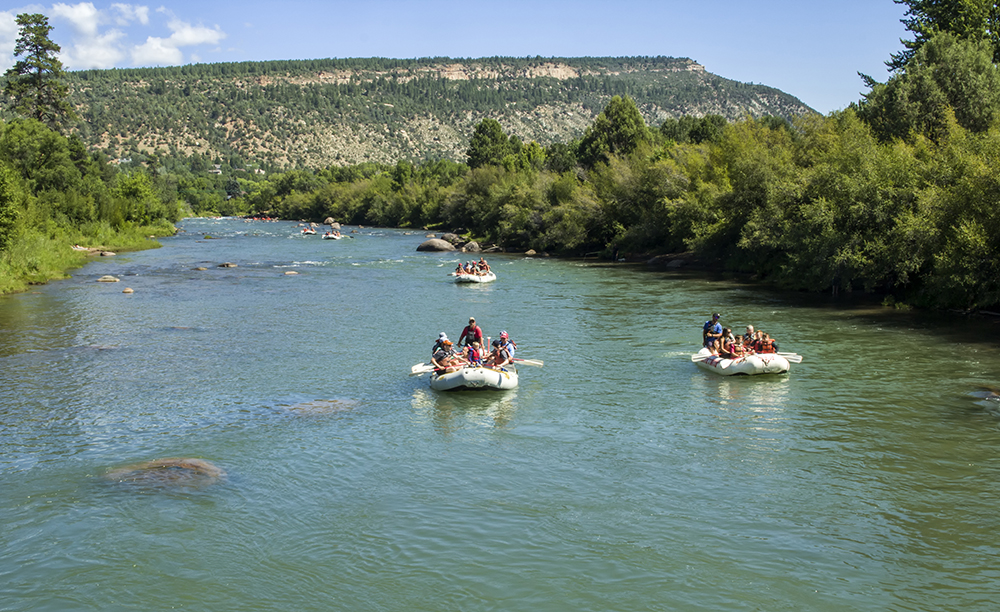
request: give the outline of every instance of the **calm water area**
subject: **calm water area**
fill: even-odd
[[[189,218],[163,248],[96,259],[67,278],[0,301],[0,611],[230,610],[353,611],[998,610],[1000,593],[1000,404],[982,392],[1000,381],[1000,350],[991,321],[905,313],[822,297],[777,294],[739,283],[603,262],[499,254],[489,258],[499,280],[486,285],[457,285],[446,274],[470,255],[416,252],[426,233],[363,228],[342,241],[300,236],[295,224]],[[524,358],[544,360],[544,368],[521,367],[517,390],[440,393],[408,371],[427,359],[439,331],[456,339],[471,314],[493,338],[508,329]],[[753,323],[805,358],[784,376],[725,378],[700,370],[689,359],[713,310],[738,330]],[[108,472],[172,456],[205,459],[227,473],[216,482],[116,482]],[[106,273],[122,279],[116,284],[95,282]]]

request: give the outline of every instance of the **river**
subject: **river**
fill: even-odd
[[[340,241],[301,236],[294,224],[188,218],[162,248],[95,260],[66,279],[0,301],[0,611],[128,610],[552,610],[990,610],[1000,601],[1000,403],[982,397],[983,388],[1000,383],[1000,350],[975,320],[950,321],[815,297],[777,294],[732,282],[592,261],[500,255],[489,258],[499,279],[490,285],[456,285],[447,276],[463,255],[416,252],[425,232],[362,228]],[[471,314],[492,338],[508,329],[524,358],[544,360],[544,368],[520,367],[520,387],[508,392],[435,393],[409,367],[425,360],[439,331],[456,339]],[[714,310],[738,330],[751,323],[805,358],[785,376],[724,378],[702,371],[690,362],[703,323]],[[169,456],[201,458],[227,472],[219,482],[176,485],[109,480],[109,471]],[[94,282],[107,273],[122,279],[117,283]]]

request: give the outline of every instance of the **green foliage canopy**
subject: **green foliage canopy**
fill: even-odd
[[[506,134],[498,121],[494,119],[488,118],[482,120],[476,127],[471,138],[467,153],[469,167],[473,169],[489,165],[501,165],[505,157],[518,154],[520,150],[520,143],[512,141],[510,137]]]
[[[893,70],[902,70],[915,56],[920,49],[936,34],[942,32],[950,33],[961,39],[987,43],[993,63],[1000,63],[1000,6],[993,0],[893,0],[897,4],[907,5],[906,18],[902,20],[908,30],[914,34],[914,40],[902,40],[905,49],[898,53],[892,54],[887,64]]]
[[[944,31],[934,35],[919,48],[900,73],[892,76],[886,84],[876,84],[859,104],[859,114],[882,140],[907,139],[918,134],[937,140],[948,132],[949,118],[953,116],[960,126],[974,132],[984,132],[1000,118],[1000,67],[993,63],[993,51],[987,41],[962,39]]]
[[[650,141],[649,131],[643,118],[633,99],[629,97],[614,96],[587,130],[580,144],[580,158],[586,166],[593,166],[601,161],[607,161],[610,156],[615,155],[626,156],[642,144]]]

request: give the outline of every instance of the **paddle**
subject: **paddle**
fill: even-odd
[[[691,362],[700,362],[705,360],[711,357],[715,357],[717,355],[707,354],[709,355],[696,354],[691,356]]]
[[[779,352],[775,354],[785,357],[784,358],[791,363],[801,363],[803,359],[801,355],[795,353],[785,352]]]
[[[524,365],[536,367],[543,367],[544,363],[540,360],[534,360],[515,358],[511,360],[519,365]]]
[[[433,372],[436,368],[431,364],[420,363],[415,365],[411,368],[410,376],[418,376],[427,373]]]

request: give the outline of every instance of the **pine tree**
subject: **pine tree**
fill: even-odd
[[[17,16],[16,21],[20,28],[20,34],[15,43],[14,57],[25,56],[5,73],[8,80],[4,93],[10,98],[9,107],[15,113],[38,120],[55,129],[61,129],[66,121],[75,119],[76,115],[68,101],[68,88],[61,80],[63,73],[62,62],[56,57],[61,48],[49,38],[50,27],[47,17],[41,14],[23,14]]]

